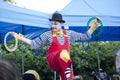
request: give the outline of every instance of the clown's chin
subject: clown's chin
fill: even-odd
[[[56,32],[57,30],[58,29],[52,28],[52,30]]]

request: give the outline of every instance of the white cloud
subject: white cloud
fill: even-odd
[[[25,8],[34,10],[39,11],[50,13],[52,13],[56,11],[58,11],[62,9],[68,4],[72,1],[70,0],[16,0],[14,1],[18,4],[17,5]]]

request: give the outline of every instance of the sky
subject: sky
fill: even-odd
[[[16,5],[22,7],[33,10],[40,11],[48,13],[53,13],[53,12],[62,10],[65,6],[71,2],[71,0],[14,0],[16,3]]]

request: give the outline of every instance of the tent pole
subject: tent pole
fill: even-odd
[[[0,60],[2,60],[2,54],[1,43],[0,46]]]
[[[25,32],[24,29],[24,25],[20,25],[22,26],[22,33],[24,36]]]
[[[22,73],[24,73],[24,46],[23,42],[21,42],[22,48]]]
[[[1,32],[0,34],[0,61],[2,58],[2,52],[1,45],[2,41],[1,40]]]
[[[54,71],[54,80],[56,80],[56,71]]]
[[[96,49],[97,47],[96,51],[98,62],[98,70],[100,70],[100,59],[98,51],[98,40],[96,43]]]

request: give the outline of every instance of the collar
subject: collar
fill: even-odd
[[[60,31],[53,31],[53,35],[59,35],[61,38],[63,35],[63,31],[62,30]]]

